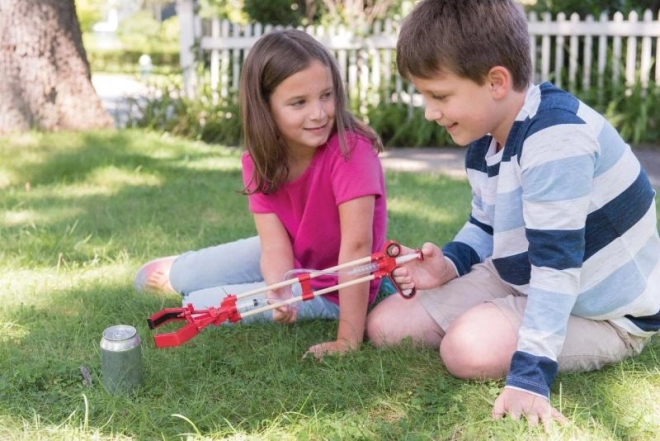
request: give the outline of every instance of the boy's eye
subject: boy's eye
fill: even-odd
[[[444,101],[447,97],[447,95],[436,95],[434,94],[430,97],[432,97],[432,99],[440,101]]]

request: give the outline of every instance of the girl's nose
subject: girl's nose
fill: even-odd
[[[315,107],[312,113],[312,118],[315,119],[321,119],[327,115],[326,103],[320,101],[318,102],[317,102]]]

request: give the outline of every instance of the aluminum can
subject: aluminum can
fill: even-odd
[[[107,390],[112,393],[124,393],[131,392],[143,384],[143,372],[140,339],[136,329],[132,326],[126,325],[116,325],[105,329],[100,343],[101,353],[102,381]]]

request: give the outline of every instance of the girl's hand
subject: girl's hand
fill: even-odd
[[[272,310],[273,317],[273,321],[279,323],[286,324],[295,323],[297,316],[297,308],[290,305],[283,305]],[[289,298],[280,294],[274,290],[269,290],[266,295],[269,304],[274,304],[280,302]]]
[[[351,343],[345,340],[335,340],[337,341],[324,342],[310,347],[303,357],[304,358],[311,354],[317,359],[321,360],[325,354],[338,354],[340,355],[350,351],[357,350],[359,347],[359,342]]]

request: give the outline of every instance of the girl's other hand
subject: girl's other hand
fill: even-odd
[[[279,323],[286,324],[295,323],[297,316],[297,308],[291,305],[283,305],[272,310],[273,317],[273,321]],[[275,304],[284,300],[286,300],[290,297],[280,295],[277,291],[272,290],[268,291],[266,296],[268,300],[269,304]]]
[[[345,340],[338,340],[334,341],[326,342],[311,346],[303,356],[304,359],[309,355],[313,355],[316,359],[321,360],[325,354],[336,354],[340,355],[350,351],[357,350],[359,347],[359,342],[351,343]]]

